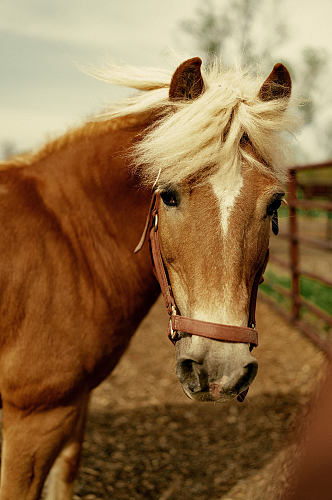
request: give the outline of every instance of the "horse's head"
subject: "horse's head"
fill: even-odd
[[[159,212],[160,237],[163,255],[177,306],[182,315],[199,320],[230,325],[247,326],[251,293],[256,273],[262,268],[268,248],[270,215],[278,206],[283,192],[279,183],[250,171],[233,180],[232,184],[224,183],[221,176],[216,175],[205,185],[191,189],[188,185],[174,186],[161,191],[162,202]],[[255,377],[257,370],[257,362],[250,352],[248,344],[217,341],[195,335],[185,335],[176,342],[177,374],[187,395],[198,400],[219,400],[237,395],[246,389]]]
[[[198,320],[237,326],[247,326],[253,285],[258,273],[263,270],[268,250],[271,218],[276,232],[276,213],[284,193],[273,154],[277,139],[275,133],[282,128],[281,124],[291,90],[291,82],[287,68],[277,64],[262,86],[251,93],[237,82],[237,88],[229,88],[221,81],[214,86],[203,80],[200,69],[201,61],[197,57],[182,64],[173,75],[168,96],[175,112],[163,119],[158,127],[152,131],[139,147],[159,150],[160,157],[154,159],[159,171],[158,185],[161,195],[158,219],[161,251],[177,307],[181,315]],[[248,388],[257,373],[257,360],[251,355],[249,343],[219,341],[182,332],[176,344],[176,372],[186,395],[194,399],[220,401],[236,396]]]

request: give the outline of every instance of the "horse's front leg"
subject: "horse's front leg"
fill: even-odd
[[[68,405],[41,411],[22,411],[3,400],[3,438],[1,468],[0,500],[36,500],[40,498],[45,480],[56,458],[75,432],[81,416],[82,398]]]
[[[85,425],[88,407],[89,395],[82,399],[79,416],[72,434],[70,438],[61,451],[58,457],[53,465],[46,483],[46,491],[45,500],[72,500],[74,485],[80,463],[82,444],[84,436]]]

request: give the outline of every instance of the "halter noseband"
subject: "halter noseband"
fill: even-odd
[[[268,260],[269,251],[267,251],[263,265],[257,272],[253,283],[250,300],[248,327],[219,324],[208,322],[186,317],[180,314],[175,301],[168,275],[162,256],[159,236],[158,217],[158,213],[160,202],[160,192],[156,190],[153,194],[144,230],[141,239],[134,252],[137,253],[143,246],[149,230],[149,237],[152,260],[155,275],[159,283],[169,317],[168,336],[174,345],[181,338],[183,333],[205,337],[211,339],[222,341],[244,343],[250,344],[250,351],[254,347],[258,345],[258,333],[256,329],[255,314],[258,285],[263,281],[262,276]],[[243,401],[246,391],[238,396],[239,401]]]

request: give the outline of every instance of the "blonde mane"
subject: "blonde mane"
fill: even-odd
[[[292,132],[298,124],[298,117],[296,113],[296,99],[277,99],[269,101],[261,101],[257,95],[265,78],[254,78],[240,69],[224,71],[220,63],[216,62],[202,72],[204,83],[204,91],[198,99],[184,101],[170,101],[168,95],[173,71],[151,68],[138,68],[127,66],[111,66],[106,70],[89,72],[95,77],[112,84],[124,86],[140,90],[131,97],[111,105],[108,110],[89,122],[48,143],[37,152],[24,154],[0,165],[0,170],[9,166],[19,167],[28,165],[45,157],[81,137],[90,137],[102,130],[111,132],[116,129],[132,124],[147,126],[152,123],[129,153],[131,162],[147,185],[153,185],[158,177],[159,185],[177,184],[186,181],[202,182],[211,174],[221,169],[227,174],[231,174],[233,169],[237,170],[244,164],[261,169],[275,176],[283,183],[286,175],[285,161],[288,139],[284,131]],[[256,153],[252,154],[241,140],[243,133],[247,135]]]
[[[285,179],[285,164],[286,136],[283,132],[292,132],[298,121],[295,111],[294,102],[283,99],[263,101],[258,96],[258,92],[265,78],[254,78],[239,70],[223,71],[221,65],[216,62],[203,72],[205,90],[199,98],[186,101],[169,101],[168,95],[172,72],[161,70],[111,67],[107,73],[99,73],[94,75],[111,83],[128,86],[143,91],[122,102],[114,105],[100,117],[107,119],[149,112],[157,112],[159,117],[144,136],[134,147],[131,152],[131,157],[135,167],[139,169],[143,179],[148,184],[153,184],[157,176],[161,185],[177,184],[189,180],[203,180],[209,175],[219,169],[223,169],[226,173],[244,163],[271,173],[282,181]],[[242,139],[244,132],[248,136],[256,154],[250,154]]]

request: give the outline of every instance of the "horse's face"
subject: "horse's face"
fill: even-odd
[[[247,326],[252,285],[257,272],[262,267],[268,247],[270,226],[270,212],[280,203],[282,189],[278,182],[264,174],[245,168],[236,176],[226,180],[217,174],[206,185],[196,187],[191,190],[189,186],[175,186],[161,193],[162,202],[159,212],[159,225],[162,251],[177,305],[181,314],[191,318],[218,323],[241,326]],[[176,343],[177,375],[187,396],[194,399],[220,401],[238,395],[250,385],[257,372],[257,361],[250,353],[248,344],[224,342],[187,334]]]

